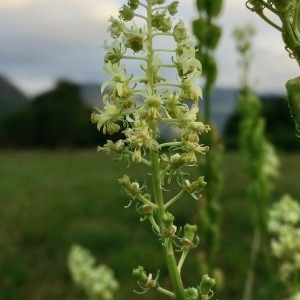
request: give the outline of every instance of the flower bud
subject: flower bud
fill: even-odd
[[[180,20],[178,24],[174,27],[173,34],[174,40],[178,43],[184,40],[188,37],[187,32],[187,30],[182,20]]]
[[[136,103],[133,98],[119,98],[120,102],[120,106],[124,109],[129,109],[127,108],[135,107],[136,105]]]
[[[131,21],[134,17],[134,13],[130,7],[126,5],[123,5],[121,9],[119,10],[120,16],[124,21]]]
[[[128,4],[132,10],[136,10],[138,7],[140,3],[139,0],[129,0],[128,3]]]
[[[161,13],[157,12],[153,15],[152,16],[152,26],[158,30],[164,32],[168,32],[170,31],[172,27],[172,23],[170,18],[166,18],[165,15],[165,13]]]
[[[132,158],[133,162],[140,163],[142,160],[141,148],[135,148],[134,152],[133,153]]]
[[[137,280],[144,283],[145,282],[147,282],[148,278],[148,277],[142,266],[138,266],[138,268],[134,269],[133,268],[132,275],[137,278]]]
[[[179,1],[173,1],[168,7],[168,11],[170,15],[174,16],[178,11],[177,9],[178,7]]]
[[[112,37],[116,38],[120,37],[121,33],[123,32],[124,26],[120,21],[112,17],[108,20],[112,23],[108,28],[108,31],[111,33]]]
[[[126,175],[124,175],[123,178],[119,179],[118,181],[123,187],[127,192],[127,193],[133,197],[137,196],[140,193],[139,184],[136,182],[131,183],[129,177]]]
[[[109,134],[112,135],[120,130],[121,127],[119,125],[115,123],[110,122],[106,125],[106,129]]]
[[[191,183],[187,180],[185,181],[186,185],[185,184],[184,189],[188,192],[192,192],[196,190],[197,188],[201,188],[205,187],[207,183],[204,180],[204,176],[200,176],[197,180]]]
[[[142,208],[144,215],[148,216],[153,215],[154,210],[153,206],[149,205],[150,204],[146,204],[142,206]]]
[[[187,157],[179,154],[180,153],[176,153],[170,157],[170,162],[172,166],[174,169],[178,169],[182,167],[184,165],[189,162],[186,158]]]
[[[197,230],[197,226],[195,225],[186,224],[184,227],[184,237],[192,242],[194,238],[195,234]]]
[[[202,188],[206,186],[207,184],[208,183],[204,181],[204,176],[200,176],[196,181],[196,182],[198,186],[198,187]]]
[[[191,288],[193,287],[185,289],[185,292],[188,298],[186,299],[193,300],[198,300],[199,298],[199,294],[197,289],[195,288]]]
[[[194,243],[195,234],[197,230],[197,226],[195,225],[186,224],[184,227],[184,236],[181,240],[182,245],[183,249],[187,250],[188,251],[193,248],[196,247],[199,241],[199,237],[196,236],[196,242]]]
[[[129,29],[131,30],[126,30],[124,33],[124,43],[126,47],[131,49],[135,52],[139,52],[139,51],[143,50],[144,44],[144,36],[142,30],[134,29]]]
[[[176,233],[177,228],[174,224],[173,226],[174,217],[171,213],[167,212],[162,216],[163,230],[163,235],[166,237],[174,237],[175,231]]]
[[[110,62],[114,64],[115,63],[119,63],[122,57],[122,56],[117,53],[113,52],[107,52],[104,57],[104,62],[107,63],[110,61]]]
[[[215,284],[215,279],[213,278],[211,278],[206,274],[202,276],[202,279],[200,285],[200,289],[201,295],[207,295],[211,290],[211,289]]]
[[[157,277],[156,279],[152,279],[152,275],[153,274],[149,273],[148,277],[142,266],[138,266],[138,268],[137,269],[133,269],[133,273],[132,271],[133,276],[137,278],[137,280],[140,285],[142,284],[143,287],[147,289],[148,288],[158,288],[159,286],[158,282],[157,281]]]
[[[174,220],[174,216],[171,213],[167,212],[162,216],[162,221],[164,224],[166,229],[168,230],[172,229]]]
[[[156,96],[152,95],[154,96],[149,96],[145,101],[145,103],[147,107],[147,113],[146,115],[148,120],[154,120],[161,121],[162,118],[160,113],[159,110],[163,103],[163,101],[160,97]]]
[[[124,142],[121,140],[117,141],[114,145],[115,146],[113,150],[118,153],[123,153],[124,149],[125,149]]]

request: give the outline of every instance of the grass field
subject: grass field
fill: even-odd
[[[113,269],[122,287],[116,299],[142,299],[132,294],[135,284],[130,271],[139,264],[154,273],[160,267],[162,275],[161,282],[167,285],[166,274],[159,243],[147,223],[141,223],[134,207],[123,209],[129,203],[126,196],[116,181],[126,173],[141,181],[145,170],[136,167],[126,170],[126,163],[114,162],[110,157],[98,154],[94,150],[82,151],[0,151],[0,299],[28,299],[36,300],[84,299],[83,295],[72,283],[67,269],[66,260],[70,246],[74,243],[78,243],[92,251],[99,262],[105,263]],[[218,299],[241,299],[252,237],[251,211],[250,206],[245,199],[245,192],[247,181],[241,170],[241,159],[236,153],[227,153],[224,157],[223,169],[225,182],[220,201],[222,209],[222,237],[217,265],[224,271],[225,288],[217,293]],[[300,154],[282,155],[282,174],[275,185],[274,202],[284,193],[288,193],[300,200],[300,185],[299,170]],[[197,265],[197,250],[193,251],[182,274],[189,285],[197,284],[200,277]],[[182,201],[175,213],[180,213],[179,222],[183,225],[190,216],[195,217],[197,202],[189,198]],[[261,297],[255,299],[263,299],[267,289],[260,280],[264,275],[261,271],[258,280]],[[143,299],[163,299],[149,292]]]

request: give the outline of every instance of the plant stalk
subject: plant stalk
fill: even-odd
[[[161,233],[162,231],[162,217],[165,212],[163,196],[161,185],[160,171],[159,166],[159,159],[158,152],[151,149],[150,152],[151,170],[153,191],[154,195],[155,203],[158,207],[157,211],[157,215],[158,223]],[[165,257],[170,277],[171,283],[177,300],[184,300],[186,299],[183,285],[181,277],[177,269],[177,265],[175,257],[173,248],[172,241],[164,243],[164,249]],[[153,42],[153,35],[151,19],[152,11],[152,0],[147,0],[147,48],[148,46],[147,68],[148,86],[152,94],[155,94],[155,89],[153,77],[154,72],[153,59],[154,55]],[[155,120],[150,125],[152,132],[153,139],[156,139],[157,128]]]

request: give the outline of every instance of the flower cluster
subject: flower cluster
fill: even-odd
[[[82,247],[78,245],[75,245],[71,248],[68,260],[69,268],[73,279],[76,284],[86,292],[90,299],[98,299],[109,300],[114,299],[114,295],[119,287],[119,285],[115,278],[114,279],[113,272],[108,267],[104,265],[100,265],[95,268],[95,260],[91,254],[87,250]]]
[[[106,51],[104,58],[104,70],[110,77],[101,87],[104,104],[103,108],[95,108],[91,118],[92,122],[97,124],[97,128],[112,135],[117,132],[122,132],[122,138],[116,142],[110,140],[97,150],[108,154],[112,152],[118,154],[121,158],[125,157],[136,163],[145,164],[149,169],[153,190],[152,194],[147,191],[146,180],[144,185],[140,186],[137,180],[132,180],[126,175],[118,181],[131,200],[128,206],[135,200],[137,211],[143,215],[142,221],[148,219],[156,233],[163,240],[162,245],[170,250],[165,251],[174,253],[172,249],[176,230],[167,208],[181,198],[184,194],[188,194],[197,199],[201,190],[206,184],[201,176],[191,184],[187,179],[188,174],[183,172],[183,168],[196,165],[198,154],[206,154],[209,148],[201,142],[201,135],[209,131],[210,127],[198,121],[198,102],[202,96],[202,90],[196,83],[202,71],[201,63],[196,58],[195,53],[194,40],[190,37],[183,21],[173,24],[173,17],[177,12],[179,1],[173,1],[168,4],[166,0],[130,0],[120,8],[118,18],[110,17],[110,25],[108,29],[112,42],[106,41],[103,46]],[[184,253],[177,267],[172,257],[166,257],[173,272],[179,272],[187,252],[198,244],[198,239],[195,235],[196,226],[189,225],[185,229],[184,237],[180,239],[181,244],[179,248]],[[165,201],[161,192],[165,187],[165,177],[169,184],[173,176],[177,177],[179,193],[172,198]],[[154,288],[170,295],[170,292],[163,291],[157,284],[140,269],[141,276],[138,280],[142,289]],[[176,139],[161,141],[161,128],[167,128],[176,132]],[[129,74],[124,61],[133,61],[141,66],[135,74]],[[166,71],[169,67],[175,71],[176,79],[169,81]],[[184,297],[184,289],[180,286],[174,293],[179,300]],[[158,46],[162,37],[166,40],[166,48]],[[169,59],[164,58],[170,53]]]
[[[279,273],[281,280],[289,286],[289,285],[294,283],[300,270],[300,205],[298,202],[288,195],[284,195],[279,202],[274,204],[270,212],[270,219],[268,225],[269,232],[273,235],[273,239],[271,241],[271,251],[275,257],[281,260],[280,265],[280,273]]]
[[[122,141],[123,150],[128,149],[132,152],[132,160],[139,163],[148,150],[157,150],[161,148],[158,142],[159,133],[156,124],[165,122],[169,126],[180,128],[180,141],[175,143],[176,151],[186,153],[185,159],[186,165],[197,162],[196,153],[205,154],[209,148],[200,143],[200,135],[210,130],[209,126],[197,121],[198,101],[202,96],[202,91],[195,83],[201,72],[201,64],[195,57],[194,40],[188,36],[187,31],[183,21],[179,21],[174,27],[169,16],[173,16],[177,11],[178,1],[174,1],[170,4],[154,10],[151,16],[152,31],[158,36],[165,34],[173,39],[174,47],[167,49],[150,50],[148,44],[149,38],[149,31],[138,27],[135,23],[127,26],[128,22],[141,16],[135,13],[137,8],[144,6],[140,1],[130,1],[120,9],[118,20],[112,17],[108,20],[111,24],[108,29],[113,40],[110,44],[105,40],[104,47],[106,51],[104,70],[111,78],[101,86],[101,92],[105,94],[103,98],[104,109],[95,108],[91,118],[92,122],[97,124],[97,128],[112,135],[122,129],[125,137]],[[145,73],[141,76],[137,77],[127,75],[126,66],[120,62],[131,59],[139,60],[141,64],[141,70]],[[175,83],[167,81],[159,71],[165,67],[172,67],[177,70],[180,81]],[[171,65],[163,65],[158,52],[174,52]],[[109,140],[107,145],[98,149],[108,152],[118,149],[117,144],[114,148]],[[135,54],[139,52],[139,56],[130,56],[128,52],[131,48]],[[193,102],[189,106],[188,102]]]

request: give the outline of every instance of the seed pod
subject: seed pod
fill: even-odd
[[[206,295],[210,293],[211,289],[215,284],[215,282],[216,282],[214,278],[211,278],[207,275],[209,274],[206,274],[202,276],[202,279],[200,285],[200,289],[201,295]]]
[[[286,84],[287,96],[288,105],[290,110],[291,115],[296,125],[296,130],[298,135],[300,135],[300,76],[295,78],[288,80]]]

